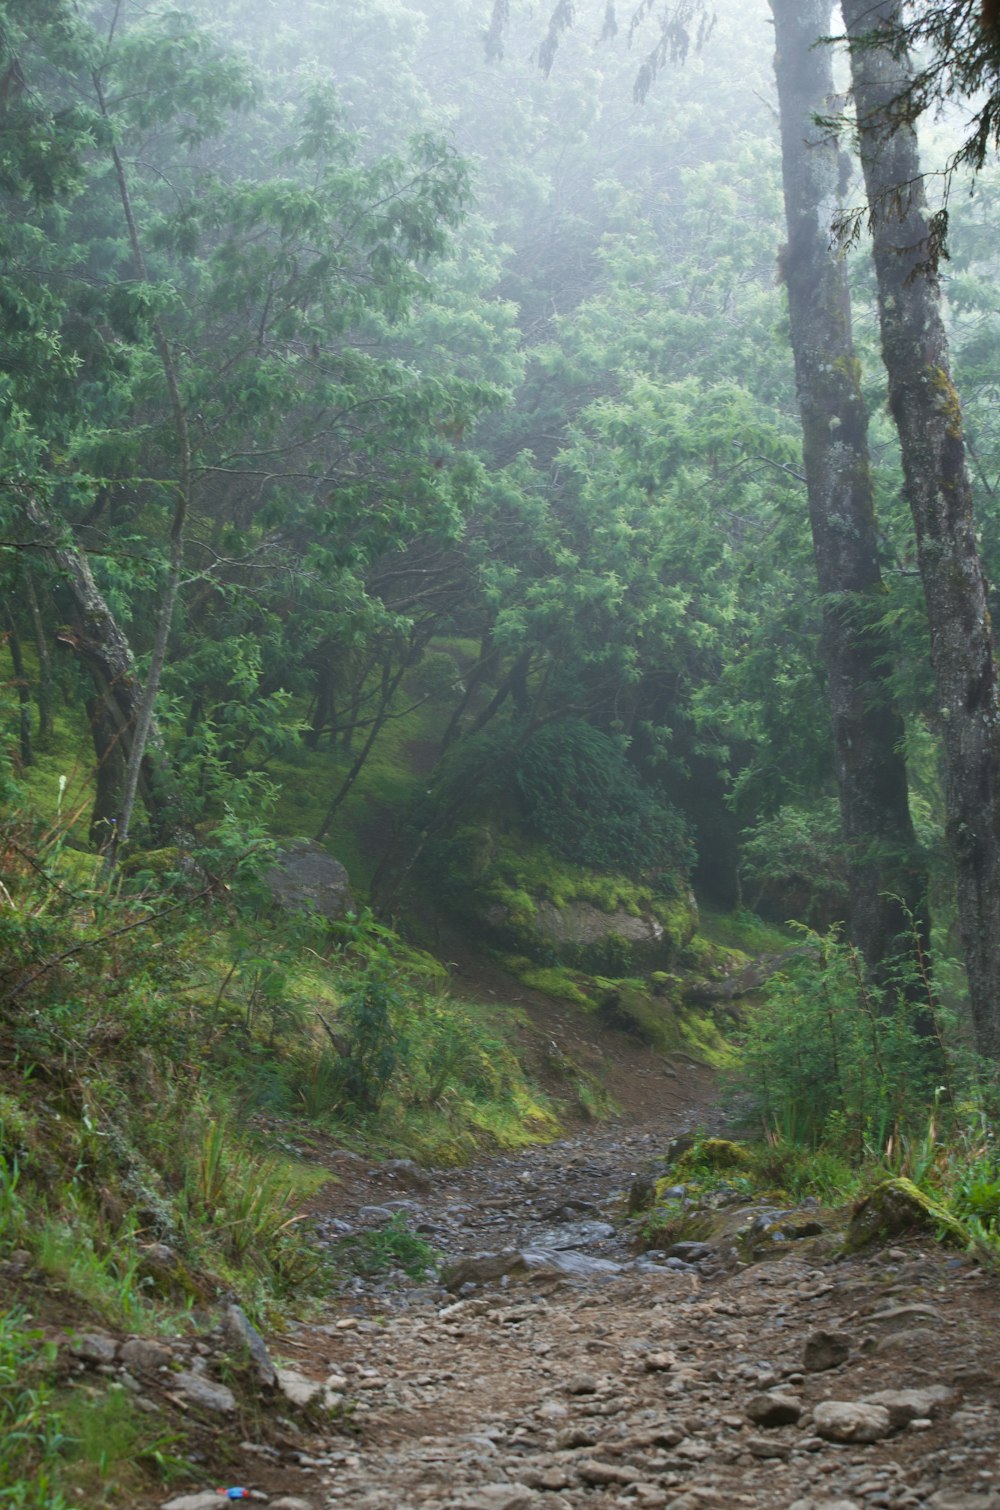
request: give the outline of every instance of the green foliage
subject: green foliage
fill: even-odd
[[[345,1051],[336,1063],[333,1085],[340,1104],[346,1109],[363,1115],[376,1113],[381,1106],[400,1057],[402,1045],[398,1021],[401,998],[389,980],[373,974],[360,981],[344,1002],[340,1016],[346,1039]]]
[[[757,822],[743,839],[741,867],[752,910],[767,910],[772,917],[779,911],[811,926],[822,926],[845,915],[849,893],[845,845],[842,837],[838,803],[832,798],[811,807],[785,805],[773,816]]]
[[[0,1311],[0,1476],[9,1510],[71,1510],[71,1504],[56,1487],[53,1470],[64,1442],[62,1419],[52,1408],[53,1382],[57,1350],[55,1344],[46,1341],[43,1331],[31,1328],[23,1311]]]
[[[403,1213],[397,1213],[383,1227],[342,1239],[334,1245],[334,1258],[351,1272],[367,1277],[384,1274],[397,1269],[413,1280],[423,1279],[426,1273],[435,1269],[439,1256],[433,1247],[411,1230]]]
[[[575,864],[620,872],[629,876],[664,875],[670,884],[687,869],[693,857],[682,817],[647,787],[627,761],[622,744],[579,720],[569,720],[540,729],[518,753],[512,775],[526,829],[541,836],[559,856]]]
[[[738,1076],[757,1116],[786,1140],[816,1147],[824,1143],[838,1152],[859,1158],[868,1142],[881,1146],[893,1131],[909,1131],[921,1120],[942,1070],[954,1081],[955,1061],[942,1036],[948,1018],[927,981],[913,982],[911,964],[901,961],[895,985],[886,995],[870,985],[855,950],[841,942],[836,929],[822,936],[802,929],[806,948],[763,988],[763,1001],[750,1018]],[[915,983],[923,987],[922,999],[914,990]]]

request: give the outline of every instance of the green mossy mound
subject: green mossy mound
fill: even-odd
[[[855,1207],[845,1238],[845,1252],[854,1253],[874,1244],[883,1244],[916,1231],[933,1232],[940,1242],[963,1248],[969,1245],[969,1236],[962,1224],[942,1206],[905,1178],[894,1178],[882,1182]]]
[[[715,1137],[701,1140],[697,1145],[680,1156],[674,1168],[677,1175],[708,1170],[719,1172],[749,1172],[754,1166],[753,1155],[749,1149],[727,1139]]]
[[[602,874],[556,859],[544,848],[481,828],[462,829],[448,847],[449,875],[461,877],[462,884],[442,887],[439,899],[471,932],[489,944],[544,967],[565,966],[618,978],[642,971],[669,970],[697,930],[698,908],[682,877],[674,877],[653,886],[618,875]]]

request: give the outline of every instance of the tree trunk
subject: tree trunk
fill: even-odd
[[[51,663],[44,626],[31,572],[25,568],[24,578],[38,661],[38,680],[36,686],[36,695],[38,711],[38,734],[40,743],[44,743],[51,739],[54,731],[52,678]]]
[[[8,609],[6,614],[8,627],[8,643],[10,651],[15,684],[17,688],[19,704],[19,748],[21,765],[27,767],[34,763],[31,733],[31,700],[29,683],[24,665],[19,636],[13,614]]]
[[[116,739],[124,761],[131,749],[142,690],[131,647],[98,588],[85,555],[64,539],[37,499],[29,496],[24,503],[26,515],[45,542],[45,549],[59,571],[59,580],[73,602],[79,623],[61,629],[58,638],[78,655],[94,681],[96,694],[116,730]],[[155,838],[162,843],[175,836],[180,823],[172,799],[173,780],[159,734],[154,725],[141,761],[141,793]],[[102,732],[92,723],[98,765],[106,755]],[[107,813],[95,811],[93,822],[108,817]],[[105,844],[108,838],[106,822],[102,826]]]
[[[926,933],[926,878],[911,822],[905,766],[901,751],[904,730],[888,685],[886,636],[878,623],[885,602],[877,548],[865,407],[853,342],[845,261],[831,245],[831,226],[838,204],[841,150],[831,129],[816,125],[815,116],[829,115],[834,91],[830,53],[817,40],[828,32],[833,0],[771,0],[776,36],[775,66],[780,106],[784,190],[788,236],[780,261],[788,291],[791,335],[803,432],[804,460],[815,563],[823,604],[822,655],[826,673],[840,808],[850,870],[849,933],[877,980],[892,959],[913,950],[915,919],[918,937]]]
[[[124,781],[125,763],[121,747],[121,732],[108,699],[98,693],[87,701],[87,711],[96,758],[96,790],[89,831],[91,846],[98,851],[103,851],[112,837],[120,808]]]
[[[993,636],[977,543],[960,404],[951,380],[932,237],[914,129],[892,107],[911,77],[906,51],[878,44],[879,31],[900,21],[900,6],[890,0],[843,0],[873,241],[883,352],[889,380],[889,402],[899,435],[907,496],[915,527],[919,564],[928,614],[944,756],[948,839],[956,875],[959,922],[978,1049],[992,1058],[1000,1058],[1000,713]]]

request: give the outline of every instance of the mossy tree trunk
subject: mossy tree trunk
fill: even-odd
[[[896,106],[911,76],[905,50],[880,44],[878,38],[901,21],[901,7],[892,0],[842,0],[849,39],[861,154],[870,209],[883,353],[889,380],[889,401],[900,439],[906,492],[915,527],[919,565],[928,614],[944,756],[948,839],[956,876],[959,920],[978,1048],[993,1059],[1000,1058],[1000,714],[993,635],[976,535],[960,405],[951,378],[934,252],[933,225],[927,209],[915,131]]]
[[[888,961],[913,947],[913,918],[920,934],[926,930],[926,878],[913,833],[902,747],[903,727],[888,686],[888,641],[880,625],[885,596],[879,568],[867,431],[868,421],[853,344],[849,293],[844,259],[831,244],[831,225],[837,210],[841,168],[836,134],[815,119],[830,114],[834,90],[829,49],[816,44],[830,29],[832,0],[771,0],[776,36],[775,66],[780,106],[784,190],[788,240],[780,259],[788,293],[791,335],[803,433],[804,462],[815,563],[823,604],[822,655],[826,674],[842,825],[851,869],[850,934],[877,979]]]

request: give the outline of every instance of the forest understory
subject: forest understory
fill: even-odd
[[[1000,15],[970,0],[642,0],[628,16],[610,0],[300,0],[0,0],[0,1510],[198,1510],[241,1497],[281,1510],[749,1505],[764,1510],[1000,1510],[996,1285],[1000,1264],[1000,693],[994,637],[1000,577]]]

